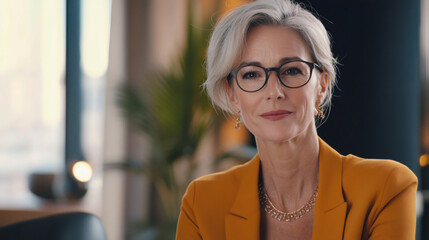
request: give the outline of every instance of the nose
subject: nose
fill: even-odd
[[[267,94],[267,100],[280,100],[285,98],[284,86],[280,83],[280,80],[275,72],[270,72],[268,76],[268,80],[266,84],[266,88],[265,90]]]

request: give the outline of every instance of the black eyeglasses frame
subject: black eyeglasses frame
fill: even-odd
[[[233,76],[236,82],[238,87],[243,91],[251,93],[256,92],[264,88],[268,81],[269,77],[269,72],[273,71],[276,72],[278,79],[283,86],[293,89],[302,87],[308,83],[312,76],[313,69],[316,68],[319,72],[323,73],[323,70],[318,63],[310,62],[305,61],[300,59],[296,59],[296,60],[287,61],[282,63],[282,64],[277,67],[266,68],[261,66],[257,64],[246,64],[239,67],[233,70],[228,74],[227,79],[229,82]],[[309,78],[306,82],[301,85],[296,87],[292,87],[288,86],[281,80],[279,71],[282,66],[292,62],[302,62],[306,64],[310,67],[310,74]],[[238,71],[247,66],[255,66],[264,69],[266,76],[265,82],[264,83],[259,89],[251,91],[246,90],[242,88],[238,82],[237,77],[237,75]]]

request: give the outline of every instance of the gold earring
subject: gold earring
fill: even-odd
[[[241,124],[240,117],[240,112],[239,110],[236,118],[235,127],[235,129],[238,130],[240,129],[240,122]]]
[[[325,117],[324,110],[324,108],[319,109],[318,107],[314,107],[314,115],[321,118],[322,119],[326,118]]]

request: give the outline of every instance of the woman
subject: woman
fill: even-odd
[[[388,160],[369,160],[350,155],[342,156],[317,136],[316,120],[324,117],[323,110],[329,106],[335,81],[335,60],[332,55],[328,34],[319,20],[301,6],[287,0],[269,1],[257,1],[238,8],[226,15],[216,26],[209,45],[207,60],[208,77],[205,86],[213,102],[222,109],[237,116],[237,127],[241,120],[255,137],[258,154],[249,162],[226,171],[199,178],[190,184],[184,197],[177,230],[177,239],[247,239],[414,239],[415,229],[415,198],[417,179],[409,169],[400,163]]]

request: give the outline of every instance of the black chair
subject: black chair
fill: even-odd
[[[76,212],[72,213],[65,213],[24,221],[2,226],[0,226],[0,239],[3,240],[70,240],[103,240],[107,239],[104,228],[100,219],[94,215],[87,213]]]

